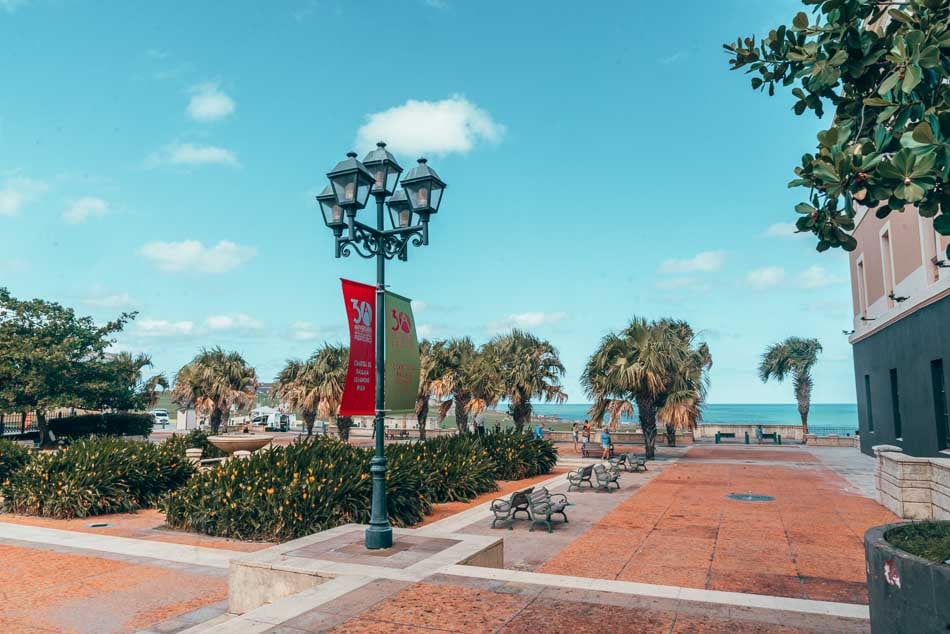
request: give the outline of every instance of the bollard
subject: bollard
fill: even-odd
[[[782,439],[781,434],[777,434],[776,439],[777,437],[777,444],[780,445],[782,444]]]
[[[746,431],[745,434],[745,444],[750,444],[750,440],[748,431]]]
[[[185,450],[186,456],[190,463],[196,467],[199,466],[201,461],[203,452],[201,448],[190,448]]]

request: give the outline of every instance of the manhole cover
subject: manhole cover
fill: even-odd
[[[107,527],[110,525],[107,523],[92,523],[87,525],[87,527],[92,528],[100,528]]]
[[[760,502],[773,501],[774,497],[765,495],[746,493],[732,493],[726,496],[730,499],[741,501]]]

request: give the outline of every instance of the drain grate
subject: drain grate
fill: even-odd
[[[729,493],[726,497],[733,500],[753,502],[762,502],[773,501],[774,497],[766,495],[747,493]]]
[[[99,528],[108,527],[110,523],[91,523],[87,525],[87,527],[92,528]]]

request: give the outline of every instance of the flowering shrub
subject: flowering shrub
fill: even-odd
[[[16,513],[57,518],[73,518],[120,512],[129,512],[154,505],[163,494],[182,485],[193,473],[194,469],[181,452],[147,443],[105,438],[81,440],[59,451],[35,453],[26,465],[14,472],[4,490],[3,509]]]
[[[208,439],[210,434],[202,429],[194,429],[185,434],[174,434],[165,440],[163,445],[172,450],[180,452],[184,455],[185,450],[191,448],[198,448],[202,449],[202,458],[216,458],[225,457],[227,454],[212,444]]]
[[[28,462],[30,454],[29,450],[17,444],[7,440],[0,440],[0,491],[10,476]]]
[[[557,451],[552,442],[537,439],[525,433],[510,429],[504,432],[487,435],[481,441],[488,455],[496,465],[494,477],[499,480],[515,480],[532,477],[550,472],[557,462]]]
[[[220,467],[197,476],[163,500],[168,526],[209,534],[248,540],[286,541],[347,523],[367,523],[370,517],[372,485],[369,469],[373,452],[322,436],[290,445],[257,452],[245,460],[230,460]],[[557,460],[552,443],[535,440],[527,436],[509,433],[481,439],[467,434],[407,445],[393,444],[386,447],[388,516],[394,526],[409,526],[421,522],[433,503],[469,500],[476,495],[496,489],[497,473],[527,477],[549,472]],[[502,469],[496,460],[495,454],[508,461]]]

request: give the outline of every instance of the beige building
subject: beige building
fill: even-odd
[[[893,211],[886,219],[878,219],[872,211],[861,209],[858,213],[854,233],[858,246],[850,255],[853,308],[853,333],[849,336],[854,349],[858,409],[863,451],[870,453],[870,447],[877,444],[895,444],[911,455],[934,455],[950,447],[950,427],[946,389],[946,373],[950,371],[950,263],[945,256],[950,239],[935,233],[932,219],[921,218],[915,208],[908,207],[903,213]]]

